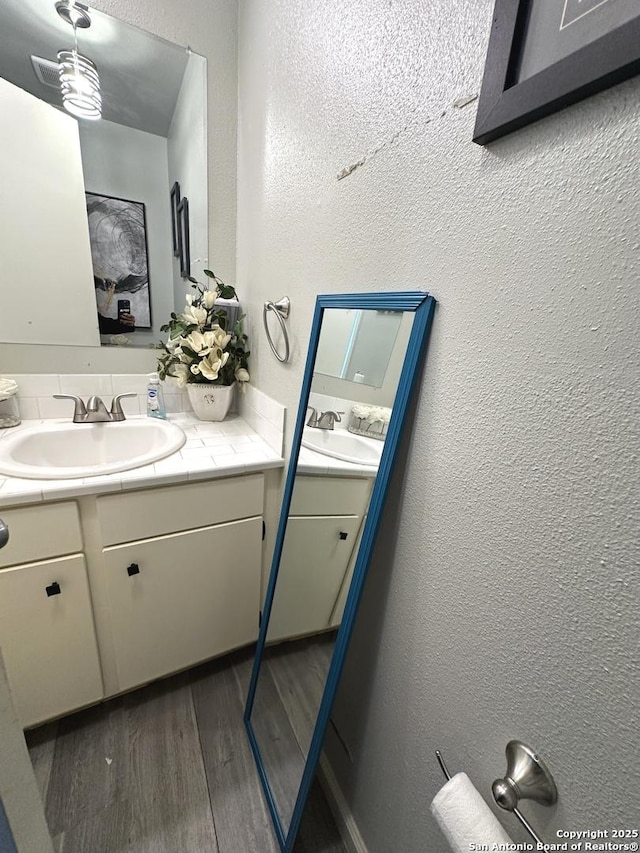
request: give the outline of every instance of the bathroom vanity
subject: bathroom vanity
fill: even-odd
[[[283,460],[240,419],[209,426],[185,414],[177,417],[188,438],[183,450],[152,465],[100,477],[44,481],[9,478],[0,482],[0,515],[10,530],[9,543],[0,550],[0,641],[16,709],[23,727],[28,728],[95,703],[254,642],[258,636],[263,584],[263,513],[266,470],[283,466]],[[271,615],[272,642],[320,633],[340,625],[377,468],[348,462],[303,448],[291,508],[289,534],[281,566],[282,593]],[[225,429],[234,453],[206,458],[196,453],[192,444]],[[37,427],[27,423],[0,436],[0,443]],[[50,420],[47,431],[62,429],[62,425]]]
[[[6,480],[0,490],[0,514],[10,530],[10,541],[0,552],[0,640],[17,714],[26,729],[255,641],[258,635],[261,589],[263,514],[265,469],[282,466],[282,459],[246,427],[247,444],[238,418],[238,430],[228,439],[251,449],[220,463],[198,456],[170,474],[170,460],[123,474],[77,481],[21,481],[23,492],[10,494],[19,481]]]

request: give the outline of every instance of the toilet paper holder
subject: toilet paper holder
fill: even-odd
[[[544,762],[536,752],[519,740],[510,740],[506,747],[507,771],[504,777],[495,781],[492,786],[492,791],[495,802],[502,808],[513,813],[538,845],[544,844],[518,807],[520,800],[530,799],[541,804],[550,806],[556,803],[558,798],[557,790],[553,777]],[[451,777],[440,751],[436,749],[436,756],[445,776],[448,781]]]

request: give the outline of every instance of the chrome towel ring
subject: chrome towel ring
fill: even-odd
[[[287,363],[290,356],[290,349],[288,332],[285,323],[290,311],[290,301],[288,297],[284,296],[277,302],[268,301],[264,303],[263,316],[263,322],[268,343],[275,357],[282,363]],[[285,351],[284,357],[278,352],[272,339],[268,324],[268,311],[273,311],[279,322],[284,339]]]

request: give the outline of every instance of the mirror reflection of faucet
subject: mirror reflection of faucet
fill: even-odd
[[[341,422],[341,416],[346,413],[342,412],[337,412],[330,410],[318,413],[318,412],[313,406],[309,406],[306,408],[311,409],[311,415],[310,415],[306,425],[311,428],[315,428],[329,430],[333,430],[336,422]]]

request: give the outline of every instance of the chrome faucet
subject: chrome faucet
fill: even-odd
[[[331,410],[320,414],[317,423],[317,428],[322,429],[333,430],[335,422],[341,422],[341,416],[345,412],[335,412]]]
[[[319,413],[314,407],[310,406],[307,408],[311,409],[311,414],[307,422],[308,427],[326,430],[333,430],[335,422],[341,422],[341,416],[345,412],[335,412],[331,410]]]
[[[86,423],[119,422],[125,420],[125,415],[122,409],[120,399],[137,396],[134,392],[115,395],[112,400],[111,411],[107,411],[106,407],[101,398],[95,395],[89,398],[86,405],[79,396],[64,394],[57,394],[53,395],[55,399],[70,399],[74,401],[74,408],[73,423]]]

